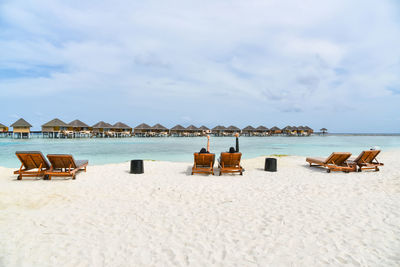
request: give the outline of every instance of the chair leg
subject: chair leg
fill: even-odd
[[[22,180],[22,175],[21,174],[17,176],[17,180]]]

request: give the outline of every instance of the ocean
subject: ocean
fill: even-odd
[[[193,153],[199,151],[202,147],[206,147],[207,141],[206,137],[155,137],[151,138],[131,137],[132,138],[86,139],[45,139],[41,138],[23,139],[0,138],[0,166],[16,168],[21,164],[15,155],[15,151],[40,151],[44,154],[72,154],[75,159],[88,159],[90,163],[96,165],[125,162],[134,159],[189,162],[193,161]],[[327,156],[332,152],[350,152],[357,155],[363,150],[367,150],[373,147],[378,147],[383,150],[400,149],[400,135],[349,135],[342,134],[335,135],[300,137],[275,136],[265,137],[239,137],[240,151],[245,159],[276,154],[283,155],[316,156]],[[235,146],[235,137],[211,137],[210,144],[211,152],[217,154],[224,152]]]

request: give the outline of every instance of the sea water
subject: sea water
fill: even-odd
[[[21,164],[15,155],[15,151],[40,151],[44,154],[71,154],[77,159],[88,159],[91,165],[125,162],[134,159],[139,159],[189,162],[193,161],[193,153],[208,145],[206,137],[156,137],[150,138],[130,137],[132,138],[88,139],[45,139],[41,138],[23,139],[0,138],[0,166],[16,168]],[[239,137],[240,151],[245,159],[275,154],[284,155],[315,156],[327,156],[333,152],[350,152],[357,155],[363,150],[367,150],[373,147],[379,147],[383,150],[400,149],[400,135],[382,135],[370,136],[348,135],[334,135],[301,137],[274,136],[266,137]],[[218,154],[229,150],[229,147],[235,147],[235,137],[211,137],[210,144],[210,152]]]

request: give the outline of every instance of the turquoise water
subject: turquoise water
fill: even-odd
[[[45,154],[58,153],[73,154],[76,159],[87,159],[93,164],[119,163],[133,159],[147,159],[169,161],[180,161],[191,162],[193,158],[193,152],[198,152],[202,147],[206,147],[207,138],[203,137],[193,137],[137,138],[133,137],[121,139],[49,139],[35,138],[27,140],[4,138],[0,138],[0,166],[17,168],[20,164],[15,155],[15,151],[26,151],[39,150]],[[284,154],[306,156],[326,156],[335,151],[347,151],[357,155],[362,150],[368,149],[374,146],[378,146],[383,150],[400,149],[400,136],[358,136],[331,135],[327,136],[295,137],[276,136],[270,137],[240,137],[240,150],[243,154],[243,158],[251,158],[274,154]],[[235,146],[235,137],[211,137],[211,152],[218,154],[228,150],[230,146]]]

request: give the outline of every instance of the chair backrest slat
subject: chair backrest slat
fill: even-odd
[[[362,151],[358,157],[354,160],[357,163],[371,163],[378,155],[381,151],[382,150],[364,150],[366,151]]]
[[[51,163],[52,167],[56,169],[63,168],[77,168],[75,161],[72,155],[59,155],[53,154],[51,155],[47,155],[47,157]]]
[[[238,166],[240,165],[241,155],[242,155],[240,152],[236,153],[230,153],[224,152],[222,153],[221,154],[221,164],[223,163],[225,167],[232,166]]]
[[[324,163],[327,164],[331,164],[340,165],[344,163],[351,155],[351,153],[347,152],[334,152],[326,159]]]
[[[205,165],[209,166],[213,161],[214,163],[215,154],[207,153],[194,153],[194,159],[197,165]]]
[[[42,168],[50,168],[50,166],[48,162],[41,152],[39,151],[33,151],[25,152],[17,151],[16,154],[19,159],[24,166],[26,170],[29,170],[39,168],[42,164]]]

